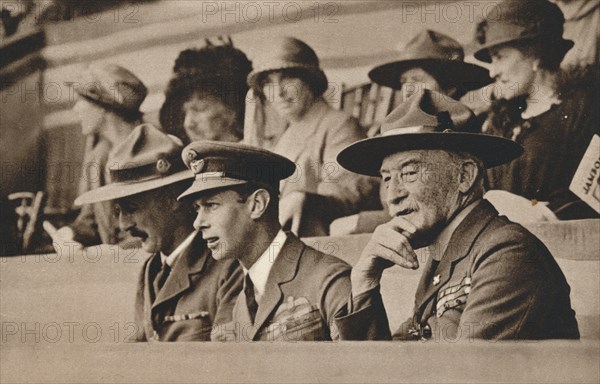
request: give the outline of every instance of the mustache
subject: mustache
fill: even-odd
[[[132,228],[127,231],[134,237],[144,238],[148,237],[147,233],[143,231],[141,231],[135,228]]]

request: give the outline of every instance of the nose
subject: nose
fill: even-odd
[[[193,226],[195,230],[201,230],[205,229],[209,227],[207,223],[206,222],[204,215],[200,212],[198,212],[195,220],[194,221]]]
[[[183,125],[184,128],[189,130],[190,129],[193,127],[194,121],[193,117],[191,112],[186,112],[185,115]]]
[[[119,214],[119,228],[123,231],[127,231],[129,230],[135,226],[135,224],[130,214],[124,213],[121,211]]]
[[[499,70],[497,64],[495,64],[492,60],[492,63],[488,66],[489,76],[493,79],[495,79],[499,74]]]
[[[404,183],[401,181],[399,173],[392,173],[389,180],[386,195],[386,200],[387,204],[391,207],[395,205],[399,205],[408,195],[408,191],[404,187]]]

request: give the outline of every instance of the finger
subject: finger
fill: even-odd
[[[406,236],[389,227],[382,227],[377,230],[372,237],[371,241],[382,246],[390,249],[400,254],[405,254],[407,259],[412,262],[417,262],[418,265],[416,253],[414,251],[410,242],[410,239]]]
[[[401,254],[393,250],[383,246],[379,246],[374,249],[372,253],[377,256],[381,258],[389,261],[395,264],[405,268],[414,269],[418,268],[418,262],[415,262],[416,258],[412,260],[411,256],[404,253]]]
[[[50,236],[50,237],[54,239],[58,234],[58,232],[57,228],[48,221],[44,221],[43,224],[43,228]]]
[[[406,219],[400,216],[393,217],[388,223],[390,228],[394,229],[395,231],[405,235],[405,236],[409,237],[415,234],[417,230],[417,227]]]

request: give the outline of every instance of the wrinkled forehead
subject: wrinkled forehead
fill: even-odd
[[[443,150],[421,149],[419,150],[411,150],[394,153],[385,157],[380,168],[380,173],[387,172],[393,169],[397,169],[408,164],[420,164],[424,163],[431,164],[448,164],[450,160],[450,152]]]

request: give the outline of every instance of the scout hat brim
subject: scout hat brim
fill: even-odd
[[[93,203],[118,199],[130,196],[155,189],[172,184],[177,182],[194,178],[194,174],[188,170],[184,170],[168,176],[149,180],[123,183],[118,182],[109,184],[87,192],[78,197],[75,201],[76,206]]]
[[[410,59],[396,61],[377,66],[370,71],[368,75],[373,82],[398,90],[401,88],[400,78],[401,74],[411,68],[420,67],[424,69],[433,68],[436,72],[444,76],[449,84],[459,86],[466,91],[479,89],[492,82],[487,69],[480,66],[462,61],[453,60],[431,59]]]
[[[437,149],[469,153],[477,157],[484,163],[485,167],[489,168],[512,161],[523,153],[523,147],[511,140],[500,137],[475,133],[451,132],[437,132],[433,133],[410,133],[370,138],[359,141],[343,149],[337,156],[338,163],[350,171],[371,176],[380,176],[380,170],[383,160],[388,156],[398,152],[425,149]]]

